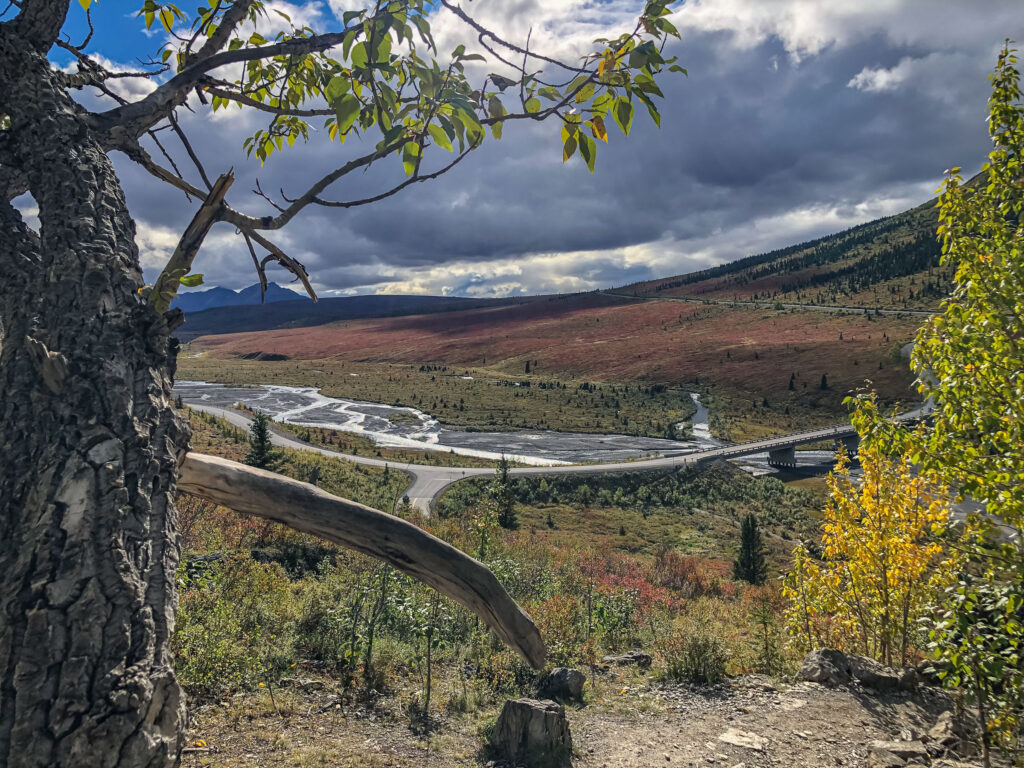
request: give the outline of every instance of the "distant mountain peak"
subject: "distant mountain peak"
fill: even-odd
[[[190,291],[179,294],[172,305],[186,312],[197,312],[218,307],[235,306],[248,306],[260,304],[260,284],[254,284],[237,292],[233,290],[219,286],[197,291]],[[266,290],[265,303],[303,300],[304,297],[271,281]]]

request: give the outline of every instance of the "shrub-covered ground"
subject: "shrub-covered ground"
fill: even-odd
[[[185,495],[180,504],[185,549],[179,574],[180,608],[175,640],[177,671],[197,715],[193,760],[207,760],[210,732],[226,743],[257,719],[314,715],[313,704],[349,718],[358,734],[362,718],[380,718],[410,729],[402,750],[423,748],[433,756],[398,764],[474,764],[482,733],[506,699],[528,693],[536,674],[497,641],[475,617],[424,586],[372,560],[270,523],[246,518]],[[591,700],[614,709],[627,700],[622,690],[660,680],[713,681],[728,673],[755,671],[777,674],[791,665],[781,639],[781,613],[775,567],[768,586],[754,587],[730,579],[741,516],[751,511],[763,515],[772,562],[784,566],[788,543],[813,531],[812,516],[821,502],[819,494],[720,467],[704,473],[639,474],[604,480],[514,481],[517,531],[498,527],[494,491],[484,482],[460,484],[443,499],[433,520],[400,506],[398,512],[486,563],[542,629],[551,665],[573,665],[591,672]],[[316,464],[322,488],[384,510],[392,509],[406,481],[403,475],[302,452],[285,450],[276,471],[305,481]],[[247,450],[246,435],[219,419],[190,412],[194,449],[241,460]],[[288,765],[321,765],[315,755],[344,764],[343,746],[304,741],[294,734],[266,747],[293,755]],[[631,682],[634,670],[600,671],[603,656],[636,648],[653,653],[657,662],[648,677]]]

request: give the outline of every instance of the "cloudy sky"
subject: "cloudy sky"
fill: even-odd
[[[275,238],[292,255],[305,262],[321,294],[422,293],[480,296],[586,290],[690,271],[805,240],[917,205],[932,196],[946,168],[960,164],[969,174],[979,167],[989,146],[985,122],[988,74],[1004,37],[1024,39],[1024,14],[1017,0],[691,0],[678,6],[673,20],[684,38],[670,48],[690,74],[666,78],[660,131],[641,113],[628,140],[613,130],[592,175],[578,159],[563,165],[557,125],[507,125],[503,141],[489,142],[448,175],[375,205],[350,210],[309,208]],[[242,152],[242,140],[262,124],[260,116],[233,110],[212,115],[201,109],[182,120],[211,174],[234,167],[237,178],[228,200],[242,211],[263,215],[269,206],[251,192],[258,178],[264,189],[295,194],[358,147],[334,145],[318,137],[260,165]],[[512,39],[523,40],[532,27],[532,48],[577,56],[595,36],[628,28],[643,3],[635,0],[462,0],[465,8]],[[114,157],[137,223],[142,261],[151,277],[173,248],[196,206],[119,156]],[[142,3],[102,0],[93,12],[99,30],[92,49],[110,62],[129,63],[153,53],[161,42],[127,12]],[[241,288],[256,281],[244,243],[229,226],[217,225],[196,265],[208,284]],[[339,28],[340,13],[358,3],[329,0],[274,4],[321,31]],[[330,190],[337,200],[386,189],[402,176],[395,159]],[[438,12],[434,27],[442,54],[471,38],[449,14]],[[77,3],[67,28],[74,39],[83,24]]]

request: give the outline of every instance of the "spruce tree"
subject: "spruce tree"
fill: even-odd
[[[249,441],[250,448],[244,462],[251,466],[266,469],[274,469],[281,459],[280,453],[272,449],[269,427],[269,417],[264,413],[257,410],[254,414],[253,421],[250,428]]]
[[[518,529],[518,519],[515,507],[515,493],[510,480],[508,461],[503,455],[499,461],[497,478],[490,485],[490,494],[497,506],[497,521],[501,527],[510,530]]]
[[[748,513],[742,524],[740,551],[738,557],[734,563],[733,576],[734,580],[742,580],[754,585],[764,585],[767,575],[766,550],[756,516]]]

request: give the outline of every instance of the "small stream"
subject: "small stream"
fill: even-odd
[[[511,460],[537,465],[591,462],[610,462],[655,455],[679,455],[718,445],[708,430],[708,414],[697,393],[691,394],[698,407],[692,425],[693,441],[682,441],[611,434],[595,434],[532,430],[504,432],[472,432],[447,427],[418,409],[324,396],[313,387],[261,386],[239,387],[196,381],[177,381],[174,391],[187,404],[226,407],[242,402],[248,407],[261,410],[277,421],[303,426],[337,429],[369,437],[381,446],[452,452],[461,455],[495,459],[505,456]]]

